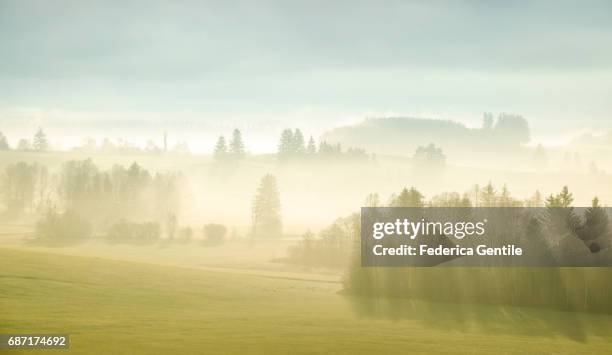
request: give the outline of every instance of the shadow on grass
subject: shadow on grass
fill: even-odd
[[[410,320],[422,323],[425,327],[449,331],[467,332],[478,331],[493,334],[502,334],[552,338],[561,336],[579,342],[586,342],[589,336],[608,336],[612,327],[612,316],[604,314],[583,313],[524,307],[429,302],[414,300],[360,297],[347,295],[346,297],[350,302],[355,312],[362,317],[375,318],[384,318],[394,320]]]

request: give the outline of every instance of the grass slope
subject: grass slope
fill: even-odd
[[[463,353],[604,353],[612,351],[612,317],[608,316],[511,308],[479,307],[418,303],[390,303],[353,300],[337,293],[337,284],[214,272],[183,268],[7,249],[0,249],[0,333],[16,332],[33,333],[51,332],[71,334],[71,352],[116,354],[163,353],[292,353]]]

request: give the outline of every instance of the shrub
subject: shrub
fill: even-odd
[[[58,213],[55,211],[49,211],[46,215],[43,220],[39,221],[36,227],[36,236],[40,239],[51,241],[75,241],[88,239],[91,236],[92,230],[90,222],[83,218],[77,213],[71,210],[69,210],[63,213]]]
[[[300,242],[288,250],[288,257],[285,261],[288,263],[314,267],[343,268],[349,264],[353,244],[359,237],[357,227],[359,220],[357,215],[352,215],[345,218],[341,218],[337,220],[330,226],[323,230],[316,236],[309,231],[303,235]]]
[[[190,227],[184,227],[179,230],[177,240],[182,243],[186,243],[190,241],[193,237],[193,229]]]
[[[127,221],[122,219],[111,226],[108,231],[106,237],[109,241],[118,242],[143,243],[152,243],[158,240],[160,236],[160,228],[158,223],[152,222],[148,222],[140,223]]]
[[[211,223],[204,226],[204,233],[206,244],[218,245],[223,243],[226,235],[227,229],[224,225]]]

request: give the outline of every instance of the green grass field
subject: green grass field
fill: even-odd
[[[356,300],[339,293],[340,285],[336,283],[222,272],[66,255],[0,248],[0,332],[49,333],[70,333],[72,353],[134,354],[143,353],[292,353],[509,353],[610,353],[612,349],[612,316],[513,308],[465,306],[397,301]]]

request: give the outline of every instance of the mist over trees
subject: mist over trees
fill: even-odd
[[[570,171],[585,171],[593,175],[606,175],[605,167],[610,160],[605,136],[584,135],[567,146],[545,146],[532,139],[528,121],[520,115],[504,113],[496,114],[485,112],[480,127],[469,127],[459,122],[448,120],[394,117],[386,118],[370,118],[358,124],[336,128],[325,133],[320,138],[305,134],[301,128],[284,129],[279,136],[277,155],[279,162],[335,161],[375,161],[379,158],[412,157],[414,162],[424,168],[439,168],[447,164],[457,166],[478,166],[487,168],[524,169],[544,172],[557,170]],[[98,140],[88,137],[70,150],[77,152],[103,154],[166,155],[192,155],[189,145],[183,141],[169,143],[167,131],[159,131],[159,139],[149,138],[143,146],[123,138],[105,138]],[[248,156],[248,149],[243,137],[243,131],[235,129],[219,137],[210,148],[214,161],[221,163],[258,159],[257,155]],[[51,147],[46,131],[40,126],[30,138],[22,138],[12,145],[0,135],[0,151],[12,148],[19,151],[38,152],[48,151]],[[442,151],[438,159],[428,152],[432,146]]]
[[[0,184],[2,201],[6,208],[5,213],[8,216],[17,217],[26,212],[32,213],[38,211],[48,203],[50,198],[49,189],[49,176],[47,168],[36,163],[28,164],[24,162],[14,163],[6,166],[1,176]]]
[[[440,147],[445,151],[452,152],[453,158],[457,155],[471,154],[471,159],[489,157],[491,148],[497,147],[497,153],[511,152],[519,149],[530,141],[531,136],[528,121],[520,115],[501,113],[495,119],[493,113],[484,113],[482,126],[478,128],[469,128],[461,123],[448,120],[396,117],[384,118],[370,118],[356,125],[335,128],[325,133],[322,138],[325,141],[351,146],[359,146],[378,154],[405,155],[421,146],[426,147],[430,142]]]
[[[281,206],[280,201],[280,197],[276,179],[273,175],[267,174],[262,178],[252,203],[252,227],[251,236],[257,238],[269,238],[280,237],[282,232],[282,222],[280,213]]]
[[[437,168],[444,167],[446,163],[446,155],[443,153],[441,148],[437,147],[434,143],[430,143],[429,145],[425,146],[418,146],[413,157],[414,161],[422,168]]]
[[[298,244],[288,249],[287,263],[315,267],[323,267],[335,269],[341,269],[345,268],[353,252],[353,246],[356,240],[355,237],[359,232],[359,214],[354,214],[347,217],[338,219],[329,226],[320,231],[317,235],[309,231],[303,234]]]
[[[222,135],[218,138],[213,151],[213,157],[217,163],[231,162],[235,162],[241,160],[245,158],[247,154],[245,143],[244,143],[241,131],[237,129],[233,129],[232,136],[228,145],[224,136]]]
[[[34,150],[39,151],[44,151],[48,150],[49,146],[49,141],[48,143],[47,137],[42,128],[39,128],[35,135],[34,134],[33,145]]]
[[[445,294],[451,294],[452,287],[437,289],[431,287],[432,280],[447,281],[455,288],[461,281],[459,276],[426,276],[415,271],[363,269],[354,260],[359,238],[359,214],[351,214],[321,228],[323,222],[302,227],[283,226],[278,178],[284,183],[283,191],[289,195],[290,206],[283,206],[283,215],[305,203],[311,190],[301,194],[290,191],[293,183],[311,184],[311,180],[318,179],[312,186],[319,196],[344,187],[328,179],[342,179],[341,184],[355,184],[337,194],[334,198],[365,190],[362,184],[369,179],[393,184],[393,189],[383,190],[385,196],[373,193],[367,195],[364,206],[418,207],[545,207],[542,216],[522,220],[515,226],[503,225],[506,230],[516,229],[527,239],[540,240],[544,238],[551,243],[550,252],[553,258],[558,249],[571,252],[569,256],[578,260],[586,255],[606,255],[611,248],[609,218],[596,197],[584,212],[573,207],[574,196],[567,187],[545,198],[538,190],[527,198],[523,189],[518,196],[506,185],[474,185],[465,191],[431,192],[431,184],[421,190],[413,186],[397,189],[407,181],[421,185],[413,171],[426,170],[425,180],[454,168],[447,165],[447,156],[455,152],[436,140],[428,140],[410,150],[401,150],[401,159],[386,157],[393,164],[336,164],[345,161],[371,161],[364,149],[343,149],[341,143],[315,140],[298,129],[286,129],[280,134],[277,155],[249,156],[241,130],[233,130],[228,141],[221,135],[215,144],[212,164],[208,158],[189,157],[188,162],[197,168],[187,172],[197,185],[212,183],[214,187],[200,190],[208,193],[224,184],[231,187],[219,193],[219,201],[229,200],[232,208],[241,206],[245,210],[241,226],[221,223],[236,223],[214,218],[191,224],[195,230],[185,223],[182,213],[186,178],[179,172],[148,170],[138,163],[97,165],[92,159],[69,160],[55,167],[52,173],[38,163],[6,163],[1,173],[1,200],[6,217],[38,217],[34,235],[40,240],[59,245],[98,239],[117,244],[145,245],[188,242],[195,236],[202,236],[198,246],[221,246],[234,240],[236,226],[252,241],[268,239],[267,243],[293,242],[292,237],[302,235],[288,251],[286,263],[309,267],[321,267],[347,271],[346,291],[361,296],[377,296],[449,301]],[[542,297],[530,284],[541,282],[554,282],[551,275],[530,277],[517,273],[496,272],[477,274],[475,279],[481,283],[497,280],[500,294],[465,294],[467,301],[522,305],[542,305]],[[496,153],[522,147],[529,138],[528,126],[521,116],[485,114],[481,129],[465,131],[473,137],[485,137],[482,144]],[[146,149],[133,149],[149,154],[148,161],[165,163],[163,156],[166,149],[151,141]],[[575,304],[564,304],[560,297],[575,297],[573,291],[558,287],[553,296],[555,307],[572,310]],[[48,149],[48,140],[41,129],[29,144],[28,149],[42,152]],[[540,164],[547,159],[547,151],[542,147],[530,150],[530,157]],[[207,174],[218,167],[217,163],[230,162],[232,174]],[[126,142],[111,147],[107,152],[131,152],[130,144]],[[586,309],[597,309],[602,305],[588,298]],[[322,161],[325,169],[312,169],[318,164],[300,164],[308,161]],[[234,189],[239,185],[248,186],[238,195]],[[33,160],[50,154],[28,154]],[[255,192],[250,186],[262,177]],[[84,144],[100,150],[95,141]],[[337,205],[329,209],[335,211],[345,207]],[[253,193],[252,201],[243,197]],[[577,160],[577,155],[571,154],[571,161]],[[353,175],[365,175],[352,181]],[[277,162],[298,162],[285,165]],[[228,227],[233,231],[228,238]],[[338,171],[328,172],[339,166]]]
[[[43,216],[37,228],[37,234],[43,238],[55,241],[64,232],[68,239],[72,239],[77,231],[89,231],[82,236],[89,236],[92,232],[100,232],[109,229],[125,231],[142,236],[135,226],[125,224],[144,220],[153,223],[165,222],[167,237],[172,238],[177,230],[176,216],[180,210],[184,180],[181,174],[170,172],[152,174],[135,162],[127,168],[118,164],[107,170],[101,170],[91,159],[66,161],[56,173],[50,174],[45,166],[21,162],[5,166],[0,177],[0,200],[4,206],[4,217],[17,218],[26,214]],[[74,229],[65,224],[75,223]],[[110,233],[111,239],[116,237],[116,233]],[[126,222],[117,224],[121,219]]]
[[[46,151],[50,149],[50,144],[46,134],[40,126],[33,136],[33,140],[30,140],[23,138],[19,140],[15,148],[16,150],[21,151],[33,151],[42,152]],[[5,135],[0,131],[0,151],[10,150],[11,148]]]
[[[157,242],[161,235],[161,229],[159,223],[155,222],[138,222],[128,221],[124,219],[120,219],[109,227],[105,236],[106,240],[112,243],[146,244],[151,244]]]
[[[18,142],[17,146],[17,150],[22,151],[27,151],[32,150],[32,146],[29,140],[25,139],[20,139]]]
[[[494,127],[493,127],[492,131],[494,139],[496,139],[498,143],[509,145],[522,145],[528,143],[531,137],[528,122],[522,116],[502,113],[498,117]],[[483,126],[483,131],[485,130]]]
[[[302,157],[305,153],[306,149],[304,141],[303,135],[299,129],[296,129],[294,133],[291,129],[286,129],[282,131],[278,148],[278,156],[280,160],[288,160],[294,158]]]
[[[223,161],[226,159],[228,152],[226,142],[224,136],[220,136],[218,139],[213,152],[214,159],[219,162]]]
[[[91,211],[89,217],[99,219],[133,218],[137,219],[148,218],[162,221],[169,214],[175,214],[179,208],[179,188],[182,177],[178,174],[172,173],[157,173],[153,175],[136,163],[127,168],[120,165],[116,165],[108,171],[100,171],[92,161],[88,159],[83,161],[71,161],[64,164],[60,172],[59,191],[62,205],[69,209],[73,209],[81,211]]]
[[[46,242],[60,245],[68,243],[81,242],[90,238],[92,234],[92,224],[80,214],[73,210],[68,210],[64,212],[59,212],[54,209],[49,209],[41,220],[36,225],[36,233],[37,237]]]
[[[580,269],[534,268],[498,268],[492,267],[470,268],[396,268],[362,267],[360,256],[360,232],[358,215],[354,215],[356,226],[346,238],[352,241],[353,248],[352,263],[346,278],[345,289],[354,295],[416,299],[441,302],[495,304],[518,306],[532,306],[577,311],[612,312],[606,295],[612,290],[608,275],[604,272],[589,276],[588,283]],[[612,257],[610,242],[612,238],[607,213],[600,207],[597,197],[593,201],[591,207],[584,210],[583,216],[578,216],[571,204],[574,197],[565,186],[558,194],[552,195],[547,199],[545,213],[541,215],[540,210],[520,210],[525,213],[517,220],[489,219],[489,228],[499,234],[509,230],[513,233],[523,234],[523,243],[542,243],[536,250],[543,254],[538,258],[553,258],[560,257],[579,260],[593,254],[607,253],[601,257]],[[485,204],[490,207],[527,206],[531,201],[521,201],[510,196],[507,188],[503,187],[499,192],[490,183],[482,189],[481,202],[471,201],[467,192],[462,196],[457,193],[445,193],[425,200],[420,192],[414,188],[406,188],[390,198],[389,205],[407,207],[468,207]],[[289,262],[311,265],[333,265],[323,256],[335,253],[346,257],[346,253],[328,242],[330,236],[307,234],[299,245],[289,251]],[[502,210],[502,213],[511,213],[519,210]],[[336,229],[336,236],[347,235]],[[373,199],[369,194],[366,203]],[[311,252],[320,249],[318,253]]]
[[[6,137],[1,131],[0,134],[0,151],[3,151],[10,150],[10,146]]]
[[[550,243],[554,245],[561,243],[563,239],[569,237],[577,243],[581,243],[585,252],[596,253],[603,249],[609,249],[612,245],[612,235],[609,228],[607,212],[600,206],[597,197],[593,201],[592,206],[584,210],[584,217],[576,214],[572,205],[573,197],[566,186],[557,194],[553,194],[544,202],[538,190],[528,199],[518,199],[512,196],[505,184],[497,190],[490,182],[482,188],[477,185],[464,193],[446,192],[435,195],[428,199],[415,187],[405,188],[398,193],[390,196],[385,204],[381,204],[379,195],[375,193],[368,194],[363,205],[367,207],[409,207],[414,208],[435,207],[458,208],[458,213],[468,213],[472,208],[479,207],[497,208],[520,207],[545,207],[545,213],[532,220],[528,220],[530,233],[536,230],[546,233]],[[342,264],[328,260],[323,255],[346,255],[346,246],[352,243],[357,243],[360,237],[357,226],[352,229],[338,226],[353,223],[359,224],[359,215],[353,215],[336,222],[317,235],[310,232],[303,235],[300,243],[288,251],[288,262],[314,266],[323,265],[330,267],[341,267]],[[503,227],[502,229],[522,231],[520,225]],[[330,242],[330,240],[343,240],[344,242]],[[349,229],[353,233],[346,233]]]
[[[176,141],[170,144],[168,133],[164,132],[161,143],[153,139],[147,139],[146,143],[141,147],[126,139],[122,138],[117,138],[113,139],[106,137],[99,140],[89,137],[82,140],[81,144],[72,148],[73,151],[77,152],[103,154],[108,154],[151,155],[156,156],[169,155],[182,156],[192,154],[189,144],[185,141]]]
[[[286,129],[282,131],[279,141],[277,155],[280,162],[297,161],[303,161],[307,158],[311,160],[324,160],[328,159],[339,160],[367,161],[370,157],[364,149],[356,148],[348,148],[345,152],[340,143],[332,145],[325,141],[321,141],[318,150],[314,139],[311,135],[306,144],[304,136],[300,129],[290,130],[292,129]]]
[[[204,226],[203,231],[205,239],[205,243],[208,245],[218,245],[223,243],[226,237],[227,231],[227,227],[223,225],[214,223],[210,223],[205,225]]]
[[[242,138],[242,134],[239,129],[235,129],[232,133],[232,138],[229,144],[229,154],[230,158],[237,159],[243,159],[246,154],[246,150],[245,145]]]

